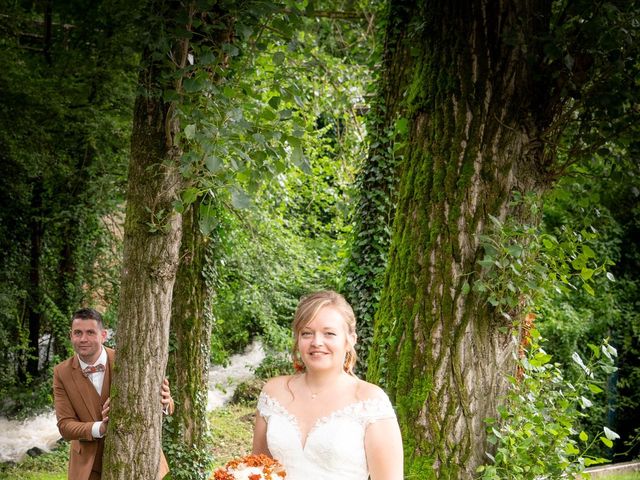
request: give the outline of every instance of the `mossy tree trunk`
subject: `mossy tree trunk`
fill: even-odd
[[[383,55],[383,67],[377,80],[379,93],[373,101],[367,120],[367,126],[372,145],[356,179],[358,197],[354,215],[354,227],[349,261],[344,272],[345,282],[343,293],[353,307],[358,323],[358,341],[356,345],[359,361],[357,366],[359,375],[366,372],[367,359],[373,338],[373,318],[379,303],[379,296],[385,270],[390,241],[390,231],[395,207],[397,183],[397,159],[401,152],[404,133],[396,124],[402,114],[402,96],[408,77],[405,65],[393,61],[395,56],[405,57],[409,52],[411,40],[406,37],[407,32],[402,20],[406,6],[391,5],[388,27],[396,35],[387,35]]]
[[[172,394],[176,403],[176,409],[169,430],[168,439],[174,446],[183,445],[191,455],[169,456],[171,467],[186,471],[193,471],[198,464],[206,468],[201,462],[197,463],[194,455],[202,454],[207,447],[208,440],[207,436],[208,428],[206,411],[207,405],[209,359],[211,335],[211,315],[206,301],[210,298],[205,277],[206,255],[206,243],[198,222],[198,213],[200,202],[195,202],[183,213],[183,232],[179,267],[173,294],[171,332],[172,340],[168,371],[172,385]],[[207,471],[202,471],[199,478],[203,478]]]
[[[212,324],[210,303],[213,292],[211,286],[213,274],[209,268],[207,253],[214,231],[207,238],[201,231],[201,211],[210,210],[212,199],[199,197],[183,212],[183,234],[179,264],[172,304],[171,331],[172,341],[168,372],[171,378],[173,396],[176,402],[176,409],[171,422],[166,429],[169,434],[167,439],[175,456],[168,448],[168,460],[176,478],[207,478],[210,453],[210,442],[206,412],[208,397],[208,378]],[[194,11],[193,15],[198,18],[199,22],[192,40],[192,45],[197,44],[197,50],[214,53],[217,63],[215,68],[209,64],[198,72],[208,71],[209,82],[217,83],[224,74],[229,58],[224,48],[234,42],[236,14],[229,12],[232,5],[225,2],[215,2],[202,11]],[[193,177],[185,187],[198,187],[198,179]],[[198,104],[199,98],[193,101]]]
[[[400,168],[400,184],[387,273],[376,318],[374,345],[370,357],[368,378],[384,384],[395,402],[405,442],[406,478],[472,479],[477,466],[488,461],[484,418],[496,415],[496,407],[507,388],[506,375],[513,372],[514,346],[508,322],[489,305],[486,296],[473,288],[482,273],[477,261],[483,256],[478,235],[491,233],[489,215],[535,222],[524,209],[516,209],[510,202],[513,191],[540,194],[551,185],[550,177],[546,173],[549,159],[539,139],[550,120],[553,100],[544,98],[543,89],[529,60],[536,55],[535,46],[525,43],[548,24],[548,4],[536,2],[401,2],[402,28],[388,31],[390,36],[401,33],[411,40],[411,51],[399,51],[389,68],[406,68],[411,80],[405,95],[405,109],[409,124],[407,147]]]
[[[155,14],[149,33],[155,37],[142,56],[143,67],[139,77],[140,92],[135,102],[128,183],[123,262],[116,342],[116,367],[112,377],[110,418],[105,447],[102,479],[145,480],[157,478],[160,463],[162,412],[160,402],[160,393],[167,363],[172,296],[178,264],[182,230],[182,217],[173,208],[173,203],[179,195],[182,183],[179,167],[182,153],[175,139],[179,129],[179,123],[172,103],[163,101],[162,90],[169,88],[180,91],[181,79],[175,72],[186,65],[188,42],[186,32],[190,29],[191,9],[180,2],[161,2],[149,11]]]

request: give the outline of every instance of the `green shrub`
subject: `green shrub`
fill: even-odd
[[[255,378],[240,383],[235,390],[231,400],[232,405],[240,404],[245,405],[256,405],[258,397],[264,385],[264,380]]]
[[[264,380],[281,375],[289,375],[294,373],[292,361],[289,354],[281,354],[271,355],[272,354],[266,356],[255,371],[256,378],[257,377]]]
[[[613,366],[617,351],[605,341],[600,346],[590,345],[591,357],[586,364],[576,352],[572,358],[580,373],[572,383],[563,378],[561,365],[550,362],[551,357],[541,346],[542,340],[537,330],[532,330],[532,344],[526,357],[520,360],[521,372],[517,377],[510,377],[511,388],[503,405],[498,409],[500,417],[487,419],[489,442],[496,447],[495,454],[488,454],[492,462],[477,469],[483,480],[528,479],[548,479],[571,478],[588,466],[608,461],[603,458],[591,456],[589,452],[597,441],[611,448],[618,435],[606,427],[594,436],[575,428],[593,403],[590,397],[603,391],[605,380],[600,379],[616,370]]]

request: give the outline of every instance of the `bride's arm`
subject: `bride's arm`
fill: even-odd
[[[389,418],[374,422],[367,427],[365,438],[365,451],[371,480],[403,480],[403,451],[401,434],[396,418]]]
[[[271,455],[268,449],[266,436],[267,430],[267,424],[265,419],[261,416],[259,412],[256,412],[256,417],[254,426],[253,437],[253,454],[265,454],[271,457]]]

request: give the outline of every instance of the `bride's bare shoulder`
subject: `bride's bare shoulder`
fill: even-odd
[[[296,375],[283,375],[281,376],[273,377],[266,382],[263,388],[263,392],[268,395],[277,397],[282,394],[283,391],[288,391],[290,388],[290,383],[295,379]]]
[[[361,400],[367,400],[379,398],[382,399],[388,398],[384,390],[377,385],[367,382],[363,380],[359,380],[357,387],[357,397]]]

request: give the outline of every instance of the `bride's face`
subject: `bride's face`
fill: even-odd
[[[301,329],[298,335],[298,346],[302,360],[309,371],[318,370],[336,369],[342,371],[347,350],[355,341],[354,335],[349,335],[346,323],[340,312],[328,306],[321,309],[317,314],[314,319]]]

